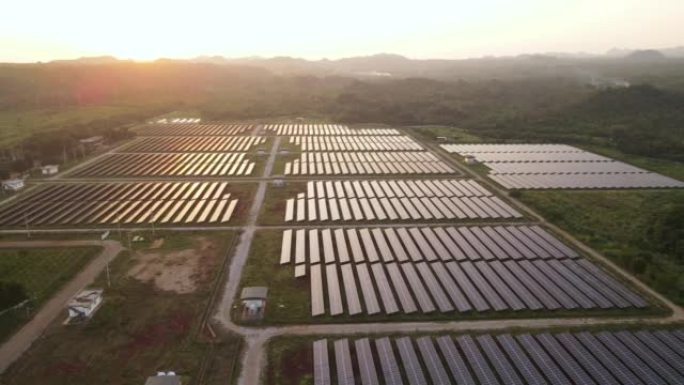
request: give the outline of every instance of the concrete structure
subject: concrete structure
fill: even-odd
[[[69,302],[68,307],[68,323],[80,322],[91,317],[100,305],[102,302],[102,297],[103,289],[84,289]]]
[[[24,188],[25,184],[24,180],[19,178],[14,178],[16,179],[10,179],[2,181],[2,186],[3,190],[15,192],[20,190]]]

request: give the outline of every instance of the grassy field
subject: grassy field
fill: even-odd
[[[91,122],[104,120],[137,111],[138,108],[131,106],[91,106],[71,108],[21,111],[0,111],[0,147],[14,144],[38,132],[65,127],[76,124],[86,124]]]
[[[125,253],[119,256],[111,268],[112,286],[108,288],[103,274],[92,286],[105,287],[104,304],[88,323],[65,327],[56,321],[47,331],[44,337],[36,344],[0,378],[1,384],[104,384],[139,385],[158,371],[175,371],[183,377],[183,383],[197,383],[201,374],[206,384],[231,383],[242,341],[236,336],[224,336],[210,344],[200,328],[207,316],[213,289],[222,282],[221,269],[237,234],[230,232],[192,233],[174,233],[166,237],[162,243],[157,242],[137,244],[133,254]]]
[[[0,316],[0,341],[7,339],[13,331],[28,320],[42,304],[83,268],[101,249],[97,247],[84,247],[82,248],[20,249],[0,249],[0,281],[15,282],[21,284],[25,289],[31,300],[28,314],[25,308],[14,311],[10,311]]]
[[[662,249],[662,243],[653,238],[654,231],[659,231],[659,222],[669,215],[677,215],[676,207],[684,207],[684,191],[668,190],[630,190],[626,191],[529,191],[520,192],[520,199],[535,209],[544,217],[563,228],[634,274],[641,280],[680,305],[684,303],[684,261],[667,250]],[[678,231],[682,232],[681,226]]]
[[[425,314],[419,312],[411,314],[396,313],[392,315],[378,314],[370,316],[365,314],[332,316],[327,315],[311,318],[310,281],[308,275],[301,278],[294,278],[294,265],[279,265],[282,230],[263,230],[256,233],[252,248],[243,272],[240,287],[251,286],[269,286],[268,302],[262,323],[267,324],[330,323],[378,322],[436,321],[517,318],[534,318],[543,315],[558,317],[600,316],[661,315],[665,313],[664,309],[656,306],[641,310],[626,310],[617,309],[581,311],[558,311],[548,312],[520,311],[453,313],[442,313],[436,312]],[[233,321],[240,322],[237,311],[233,313]]]

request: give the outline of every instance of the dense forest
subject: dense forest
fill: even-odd
[[[381,123],[411,125],[437,124],[458,126],[493,140],[553,141],[611,146],[627,153],[676,160],[684,158],[684,87],[680,88],[684,67],[680,59],[649,64],[625,62],[621,68],[615,61],[599,61],[586,68],[556,60],[527,59],[522,61],[480,62],[485,75],[474,76],[477,62],[420,64],[423,77],[395,76],[372,77],[331,74],[275,73],[264,66],[251,66],[246,63],[219,64],[165,61],[149,63],[113,62],[91,64],[71,63],[0,65],[0,122],[3,133],[14,133],[13,140],[3,141],[5,162],[15,172],[37,161],[41,163],[58,161],[74,150],[79,138],[102,134],[114,141],[130,134],[123,127],[162,113],[177,110],[198,111],[205,120],[228,120],[306,116],[348,123]],[[28,130],[21,114],[82,108],[94,106],[115,106],[117,112],[104,117],[93,116],[56,123],[47,117],[39,122],[40,130]],[[659,66],[670,78],[655,77]],[[597,83],[595,79],[616,79],[619,74],[620,83],[612,80]],[[577,73],[591,73],[591,82]],[[3,113],[13,113],[11,118],[2,120]],[[374,68],[365,60],[363,69]],[[650,80],[650,84],[627,85]]]

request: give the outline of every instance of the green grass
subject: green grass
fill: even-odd
[[[32,317],[36,310],[67,282],[75,276],[101,249],[97,247],[85,247],[81,248],[23,249],[0,249],[0,280],[19,283],[25,288],[30,300],[29,305],[19,309],[8,311],[0,316],[0,342],[6,340],[11,334]]]
[[[65,327],[57,323],[52,324],[42,339],[33,345],[29,351],[0,378],[0,383],[9,385],[18,384],[107,384],[136,385],[143,384],[146,378],[160,370],[173,370],[183,377],[183,383],[196,383],[202,367],[206,367],[210,372],[205,375],[206,383],[215,384],[219,382],[214,373],[221,373],[224,379],[232,377],[233,363],[240,349],[241,339],[234,335],[224,336],[214,343],[207,343],[200,328],[210,302],[211,293],[223,281],[220,272],[236,236],[235,232],[207,232],[187,234],[174,234],[176,239],[159,249],[137,251],[158,253],[162,264],[167,253],[188,249],[188,245],[201,256],[200,270],[193,275],[197,288],[194,292],[181,294],[158,289],[153,283],[142,282],[129,275],[130,269],[139,262],[125,251],[111,266],[112,287],[107,287],[104,275],[99,276],[93,286],[105,288],[103,305],[90,321],[84,324]],[[218,367],[211,357],[221,357],[224,366]],[[199,237],[203,237],[210,244],[202,249]]]
[[[64,127],[77,124],[86,124],[92,122],[115,117],[137,111],[139,107],[123,106],[95,106],[58,109],[33,110],[23,111],[0,111],[0,147],[3,147],[15,144],[35,133],[58,129]]]
[[[444,321],[490,319],[534,318],[542,316],[565,317],[598,316],[663,315],[667,311],[660,307],[654,306],[642,310],[634,309],[619,309],[579,311],[568,311],[564,310],[549,312],[521,311],[517,312],[509,311],[497,312],[443,313],[435,312],[428,314],[417,313],[409,314],[398,313],[391,315],[382,314],[370,315],[361,314],[353,316],[348,315],[311,317],[310,282],[309,276],[294,278],[294,264],[280,265],[279,261],[282,238],[282,230],[263,230],[256,233],[248,259],[243,271],[240,288],[248,286],[269,286],[268,300],[262,324],[272,325],[287,324],[318,323],[400,322],[423,321]],[[233,312],[233,321],[240,323],[238,309]]]
[[[684,263],[672,253],[662,249],[662,245],[651,237],[655,224],[667,216],[670,211],[684,204],[684,191],[670,190],[631,190],[627,191],[525,191],[520,193],[520,199],[545,217],[628,270],[641,280],[680,305],[684,303]]]

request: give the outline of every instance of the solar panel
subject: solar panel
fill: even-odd
[[[467,298],[477,311],[485,311],[490,309],[490,306],[484,298],[476,288],[458,263],[450,262],[445,265],[453,277],[455,281],[463,290]]]
[[[344,263],[350,261],[350,259],[344,233],[344,229],[338,229],[334,230],[336,246],[337,251],[338,259],[340,263]]]
[[[306,263],[306,237],[305,239],[306,234],[306,230],[301,229],[296,231],[295,255],[295,264]]]
[[[458,350],[450,336],[440,336],[436,340],[445,359],[452,375],[458,385],[470,385],[475,383],[475,382],[461,354]]]
[[[495,375],[490,368],[489,365],[484,357],[481,353],[472,337],[466,335],[455,338],[458,344],[462,350],[467,360],[474,372],[480,383],[484,385],[489,385],[500,384]]]
[[[584,347],[571,333],[561,333],[555,336],[555,337],[562,345],[573,357],[578,362],[582,365],[597,383],[602,385],[604,384],[608,385],[611,384],[618,385],[621,383],[616,380],[602,364],[592,356],[591,352]]]
[[[466,312],[472,310],[472,306],[468,302],[464,294],[449,274],[444,265],[440,262],[436,262],[431,265],[435,273],[435,274],[444,288],[448,296],[449,296],[459,312]]]
[[[449,312],[455,309],[439,284],[428,264],[422,262],[415,265],[423,280],[441,312]]]
[[[340,289],[339,284],[339,279],[337,273],[337,268],[335,264],[327,264],[326,267],[326,272],[327,288],[330,310],[330,315],[338,315],[343,313],[343,307]]]
[[[619,339],[619,340],[642,360],[651,368],[669,383],[676,384],[684,384],[684,376],[679,373],[671,367],[663,360],[653,353],[653,351],[630,332],[620,331],[613,334]]]
[[[349,344],[347,339],[343,339],[334,341],[334,348],[336,361],[337,375],[337,385],[353,385],[355,384]]]
[[[360,300],[358,294],[354,277],[354,273],[352,269],[352,264],[345,264],[341,266],[342,277],[343,279],[343,286],[345,293],[348,311],[349,314],[352,315],[358,314],[362,312]]]
[[[571,381],[566,376],[560,368],[531,335],[528,334],[518,335],[517,338],[518,342],[522,345],[532,360],[549,380],[552,384],[568,385],[572,385]]]
[[[489,264],[490,268],[495,271],[498,275],[512,291],[524,304],[526,308],[533,310],[538,310],[544,307],[535,297],[521,282],[518,277],[499,261],[494,261]]]
[[[371,349],[370,343],[368,338],[364,338],[355,341],[355,349],[362,385],[379,385],[379,381],[376,370],[373,355]]]
[[[562,368],[571,380],[575,383],[591,385],[589,384],[596,384],[589,375],[575,359],[573,359],[555,338],[549,333],[536,334],[536,338],[552,357],[556,358],[558,362],[562,362]]]
[[[327,340],[323,339],[321,340],[314,341],[313,346],[314,374],[314,385],[331,385],[330,374],[330,370],[328,356]]]
[[[668,383],[644,363],[638,356],[633,353],[618,340],[612,333],[606,332],[601,332],[596,334],[596,337],[604,344],[606,348],[612,352],[645,383],[650,384],[661,384]]]
[[[417,308],[408,288],[402,276],[398,266],[396,263],[388,263],[386,267],[395,290],[397,294],[404,313],[408,314],[417,311]]]
[[[362,293],[366,310],[366,313],[370,315],[379,313],[380,309],[379,305],[368,269],[367,265],[365,263],[361,263],[356,265],[357,274],[361,288]]]
[[[386,314],[391,314],[395,313],[399,310],[390,286],[385,274],[382,264],[377,263],[370,266],[381,297]]]
[[[523,385],[524,383],[504,354],[497,345],[492,336],[488,335],[477,336],[477,341],[480,345],[485,355],[492,364],[504,384],[516,384]]]
[[[671,349],[668,345],[662,342],[651,333],[644,331],[640,331],[633,333],[641,342],[647,346],[661,358],[680,373],[684,374],[684,361],[681,356],[678,355],[675,350]]]
[[[312,316],[316,316],[321,315],[325,313],[325,307],[323,287],[322,279],[321,266],[320,264],[311,265],[310,271],[311,287],[311,294]]]
[[[429,376],[434,384],[449,384],[450,380],[447,373],[444,368],[430,337],[419,337],[416,341],[418,347]]]
[[[497,336],[497,340],[503,349],[511,360],[513,364],[521,374],[524,379],[526,384],[531,385],[545,385],[547,382],[515,340],[514,338],[507,334]]]
[[[292,230],[284,230],[283,233],[281,248],[280,264],[285,264],[290,263],[291,259],[291,248],[292,234]]]
[[[386,337],[383,338],[377,339],[376,338],[375,343],[382,370],[383,379],[386,385],[403,385],[401,373],[394,354],[390,340]]]
[[[514,293],[495,273],[487,262],[483,261],[479,261],[474,263],[477,268],[484,276],[488,281],[496,290],[510,308],[515,311],[521,310],[526,308],[525,304],[517,297]]]
[[[410,263],[406,263],[401,265],[403,271],[407,279],[409,286],[414,294],[423,313],[428,313],[434,311],[435,309],[434,305],[430,298],[415,269],[414,265]]]
[[[410,337],[402,337],[395,340],[396,345],[398,349],[409,384],[412,385],[425,385],[427,382],[419,362],[411,341]]]

